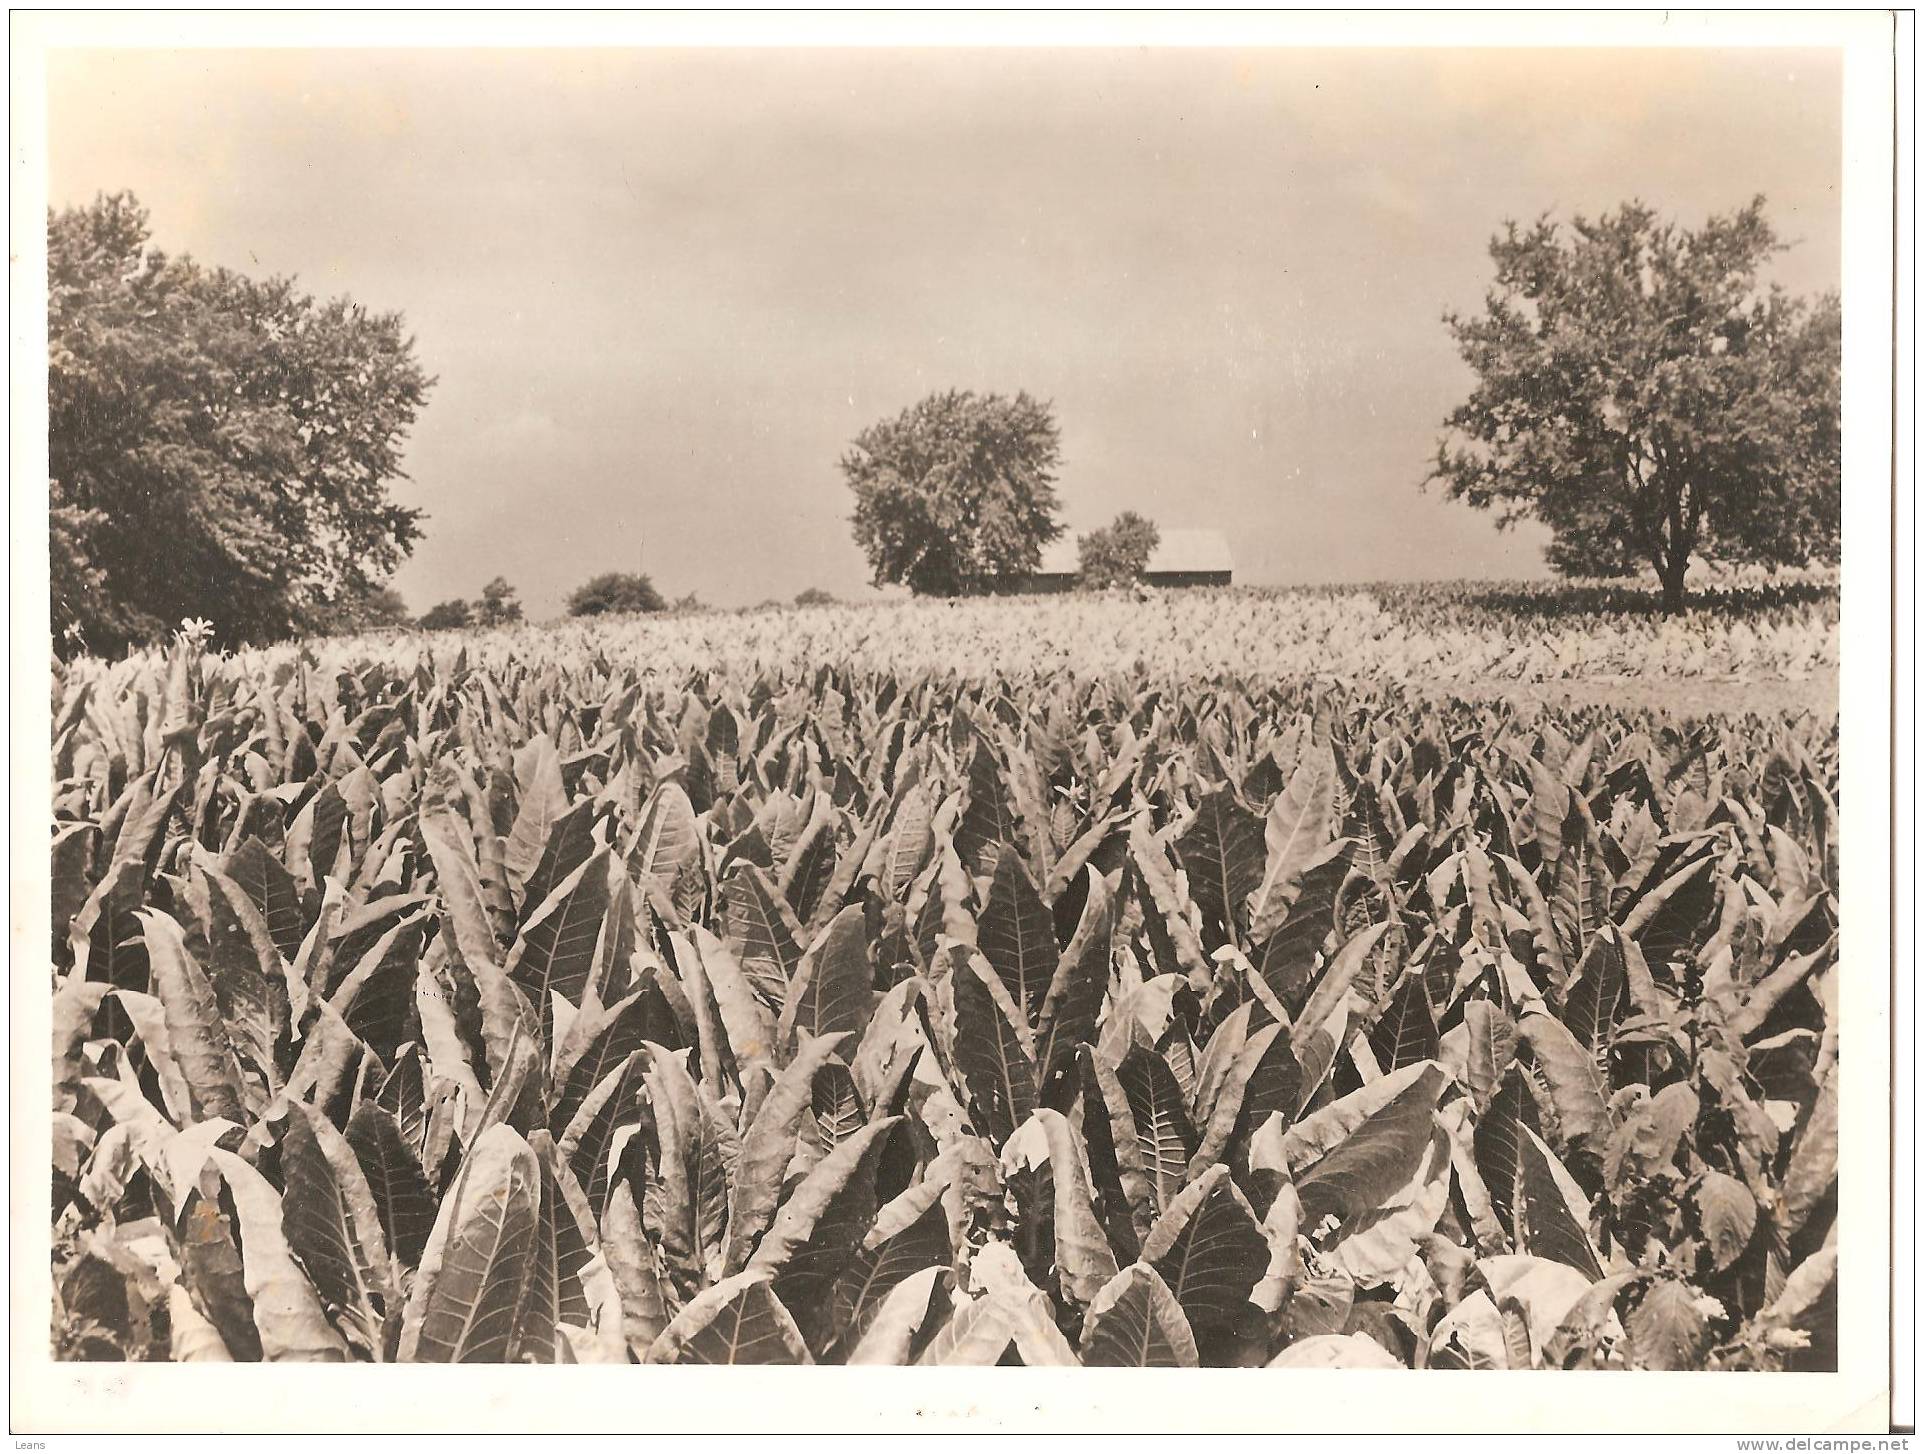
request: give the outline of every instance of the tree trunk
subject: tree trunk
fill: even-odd
[[[1685,580],[1689,559],[1688,554],[1676,554],[1658,568],[1662,589],[1663,613],[1668,616],[1680,615],[1685,609]]]
[[[1662,611],[1667,616],[1679,615],[1685,608],[1685,575],[1698,538],[1699,508],[1686,474],[1671,467],[1661,449],[1657,450],[1657,469],[1650,483],[1661,506],[1661,515],[1648,522],[1650,534],[1645,542],[1662,587]]]

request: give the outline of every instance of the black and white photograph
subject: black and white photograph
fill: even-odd
[[[92,16],[13,15],[13,1425],[16,1433],[600,1429],[729,1428],[812,1427],[926,1427],[1010,1427],[1103,1404],[1141,1430],[1403,1427],[1434,1396],[1438,1429],[1905,1433],[1911,1244],[1909,951],[1895,928],[1900,645],[1897,533],[1912,494],[1894,403],[1908,270],[1908,24],[1890,15],[1407,16],[1029,27],[1013,14],[750,24],[568,16],[488,37],[487,17]],[[458,1384],[304,1364],[514,1364]],[[686,1365],[847,1367],[832,1383]]]

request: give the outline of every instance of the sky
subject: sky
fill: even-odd
[[[837,461],[857,432],[935,390],[1025,391],[1052,403],[1061,429],[1063,520],[1079,532],[1132,508],[1170,527],[1218,527],[1231,541],[1238,581],[1260,584],[1541,575],[1541,532],[1498,533],[1488,517],[1420,488],[1442,419],[1470,387],[1440,315],[1477,307],[1489,280],[1488,239],[1508,218],[1600,212],[1634,196],[1689,225],[1762,194],[1788,250],[1772,275],[1796,293],[1838,286],[1841,65],[1835,53],[1778,50],[607,50],[573,51],[80,51],[54,54],[49,72],[50,200],[56,208],[130,188],[150,210],[158,246],[404,314],[435,386],[412,432],[394,497],[426,511],[425,537],[394,582],[416,612],[506,575],[539,619],[594,573],[641,566],[665,594],[739,606],[816,587],[853,597],[868,583]]]

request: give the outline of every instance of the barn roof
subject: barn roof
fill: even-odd
[[[1185,528],[1161,530],[1159,543],[1147,566],[1147,573],[1232,571],[1233,561],[1227,539],[1221,531],[1213,529]],[[1076,533],[1070,532],[1044,548],[1038,575],[1074,575],[1080,570]]]

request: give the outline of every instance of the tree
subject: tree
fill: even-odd
[[[495,626],[523,621],[523,610],[515,589],[505,578],[498,576],[483,587],[481,600],[476,610],[477,625]]]
[[[48,215],[51,588],[54,629],[65,645],[108,651],[162,636],[185,616],[210,617],[223,640],[265,640],[311,627],[335,602],[385,580],[419,538],[419,513],[389,500],[405,436],[433,382],[420,368],[400,314],[375,314],[346,298],[317,302],[284,277],[258,281],[149,247],[148,216],[130,193]]]
[[[567,600],[568,615],[580,617],[614,613],[658,612],[665,608],[665,602],[647,575],[614,571],[596,576],[574,591]]]
[[[1690,560],[1787,564],[1837,558],[1841,520],[1841,312],[1836,294],[1798,300],[1758,281],[1761,265],[1781,249],[1758,199],[1688,232],[1634,201],[1598,219],[1574,218],[1566,231],[1545,217],[1526,229],[1512,223],[1489,246],[1497,275],[1479,316],[1444,315],[1447,327],[1478,380],[1469,398],[1449,415],[1429,479],[1474,507],[1498,511],[1500,528],[1533,516],[1555,532],[1548,559],[1563,574],[1624,575],[1648,563],[1662,584],[1665,611],[1681,610]]]
[[[383,584],[370,584],[317,611],[311,624],[314,630],[326,634],[341,635],[406,626],[413,620],[404,600],[393,587]]]
[[[1098,589],[1134,582],[1142,576],[1161,538],[1155,523],[1132,511],[1123,511],[1110,525],[1079,537],[1078,544],[1080,582],[1085,588]]]
[[[868,558],[876,584],[906,584],[916,593],[948,596],[984,593],[1039,566],[1042,547],[1062,533],[1053,485],[1059,456],[1058,431],[1049,406],[1019,392],[1014,398],[950,391],[925,398],[897,417],[877,423],[858,436],[839,464],[856,499],[853,534]]]
[[[431,631],[467,628],[474,623],[474,612],[469,602],[460,597],[436,605],[423,615],[416,624],[422,629]]]
[[[807,607],[830,606],[837,604],[837,598],[831,593],[820,587],[809,587],[798,593],[793,600],[796,607]]]

